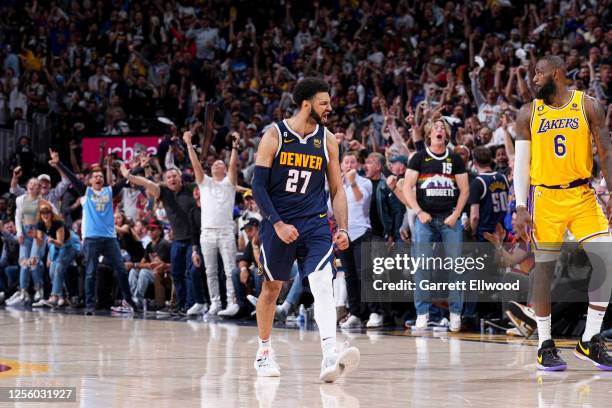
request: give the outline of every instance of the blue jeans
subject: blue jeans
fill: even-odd
[[[96,296],[95,291],[95,278],[100,256],[104,256],[105,264],[109,264],[117,273],[117,279],[123,295],[123,299],[132,304],[132,296],[128,280],[127,272],[123,261],[119,244],[116,238],[101,238],[86,238],[83,243],[83,251],[86,262],[85,281],[86,305],[89,309],[95,307]]]
[[[36,244],[35,240],[27,235],[28,232],[34,229],[34,225],[24,225],[23,230],[24,243],[19,246],[19,262],[35,257],[39,258],[36,266],[20,266],[19,279],[19,285],[20,289],[28,289],[30,278],[30,271],[31,273],[35,289],[42,289],[44,284],[43,275],[44,270],[41,259],[44,254],[44,246],[40,247]]]
[[[453,229],[444,224],[444,219],[437,217],[427,224],[423,224],[417,218],[415,226],[415,242],[412,252],[412,256],[416,258],[421,257],[425,259],[434,255],[433,247],[432,243],[441,241],[444,245],[444,257],[455,258],[461,256],[461,245],[463,241],[463,227],[458,219]],[[421,267],[416,270],[415,279],[416,284],[414,301],[417,314],[421,315],[429,313],[431,302],[430,291],[425,291],[420,288],[420,282],[424,280],[434,282],[433,275],[434,270]],[[463,305],[463,291],[459,290],[449,290],[449,309],[451,313],[461,314]],[[447,282],[462,282],[462,276],[452,271],[449,274]]]
[[[3,265],[0,270],[3,270],[4,274],[6,278],[6,286],[4,289],[0,289],[0,291],[11,291],[15,289],[17,285],[19,278],[19,266],[15,265]]]
[[[247,295],[247,288],[240,280],[240,269],[237,267],[233,268],[231,276],[235,292],[236,302],[240,308],[247,308],[251,306],[246,297]],[[255,294],[256,298],[260,294],[263,281],[263,276],[257,275],[257,269],[249,268],[249,273],[254,283],[255,287]]]
[[[63,290],[65,279],[65,274],[68,267],[76,257],[77,251],[75,247],[69,243],[55,250],[56,253],[51,262],[49,273],[52,284],[52,288],[51,295],[55,295],[59,297],[63,297]]]
[[[129,273],[129,278],[128,278],[131,291],[133,295],[133,299],[138,301],[141,305],[145,297],[149,285],[154,284],[154,277],[153,272],[149,269],[144,268],[139,270],[137,269],[131,269]]]
[[[203,257],[201,251],[197,250],[201,260],[201,267],[196,267],[191,261],[188,273],[188,286],[187,303],[187,307],[191,307],[195,303],[203,304],[206,302],[205,297],[207,297],[202,280],[202,274],[205,273],[205,267]],[[192,254],[192,251],[188,253]]]
[[[188,299],[187,298],[191,285],[187,285],[186,276],[188,271],[191,267],[192,262],[191,257],[192,251],[192,247],[189,240],[179,241],[174,240],[171,245],[171,270],[173,283],[176,293],[176,304],[178,309],[182,309],[186,308]]]
[[[293,306],[297,306],[299,302],[303,292],[303,285],[302,280],[299,275],[299,269],[297,263],[295,261],[291,270],[291,277],[293,280],[291,287],[284,301],[292,305]]]

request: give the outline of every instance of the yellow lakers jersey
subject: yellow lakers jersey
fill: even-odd
[[[541,185],[550,186],[567,184],[578,179],[590,178],[593,164],[593,157],[591,135],[584,108],[584,93],[580,91],[572,91],[572,96],[566,105],[557,108],[545,104],[543,100],[537,99],[533,100],[531,119],[531,156],[530,179],[532,185]]]

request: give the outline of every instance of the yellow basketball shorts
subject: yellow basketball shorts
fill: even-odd
[[[536,251],[551,252],[558,252],[562,244],[566,230],[569,230],[578,242],[585,242],[597,237],[609,234],[608,222],[601,205],[589,183],[577,187],[564,189],[552,189],[540,186],[531,186],[529,200],[529,209],[532,219],[533,227],[531,231],[531,238]]]

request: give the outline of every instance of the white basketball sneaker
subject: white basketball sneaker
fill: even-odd
[[[329,383],[336,381],[341,375],[350,373],[358,367],[360,359],[360,353],[358,349],[345,343],[343,346],[341,351],[334,350],[325,355],[324,356],[321,365],[321,369],[320,380]]]
[[[212,302],[212,303],[208,311],[208,314],[212,316],[214,316],[218,314],[222,309],[222,306],[220,302]]]
[[[256,369],[258,377],[280,377],[280,369],[275,359],[275,355],[273,350],[269,347],[265,347],[258,350],[254,364],[254,368]]]

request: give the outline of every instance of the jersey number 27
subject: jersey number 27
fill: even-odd
[[[294,193],[298,191],[298,184],[301,179],[305,180],[304,181],[301,188],[299,192],[302,194],[305,194],[312,172],[304,170],[300,171],[298,170],[292,169],[288,171],[288,177],[285,191]]]

